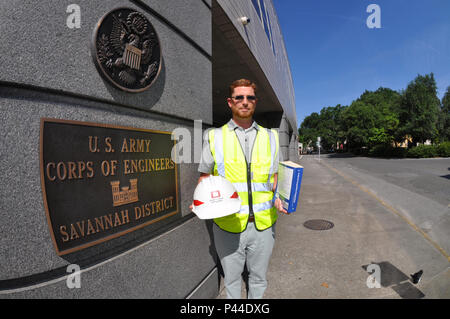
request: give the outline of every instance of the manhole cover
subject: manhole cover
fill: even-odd
[[[318,220],[310,220],[306,221],[303,225],[307,228],[313,230],[326,230],[330,229],[334,227],[334,224],[331,222],[330,221],[317,219]]]

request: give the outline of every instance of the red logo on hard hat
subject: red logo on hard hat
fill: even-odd
[[[211,192],[211,198],[218,198],[222,197],[220,195],[220,191],[218,190]]]
[[[204,202],[198,200],[194,200],[194,205],[197,206],[204,204]]]
[[[238,198],[238,196],[237,192],[234,192],[232,196],[229,198]]]

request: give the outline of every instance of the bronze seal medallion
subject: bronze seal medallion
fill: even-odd
[[[100,73],[105,78],[116,87],[127,92],[141,92],[149,88],[155,81],[161,69],[161,50],[158,37],[154,28],[145,15],[131,8],[117,8],[104,15],[98,22],[93,36],[92,53],[94,61]]]

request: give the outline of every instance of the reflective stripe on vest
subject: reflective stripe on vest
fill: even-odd
[[[214,219],[214,222],[222,229],[229,232],[240,233],[246,229],[250,209],[249,204],[247,178],[247,165],[250,165],[251,186],[252,198],[252,206],[255,217],[255,225],[258,230],[263,230],[272,226],[275,222],[277,218],[277,212],[272,203],[273,195],[272,191],[274,180],[273,173],[275,169],[274,164],[274,160],[277,155],[279,145],[277,131],[266,129],[260,126],[255,139],[251,156],[251,163],[247,163],[241,146],[234,130],[230,130],[227,124],[222,127],[209,131],[209,140],[211,152],[215,161],[214,168],[214,175],[220,175],[224,177],[232,183],[236,189],[242,201],[240,212],[220,218]]]

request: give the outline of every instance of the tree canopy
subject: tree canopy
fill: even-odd
[[[450,141],[450,85],[447,89],[445,94],[442,100],[440,112],[439,111],[438,130],[439,140],[442,141]]]
[[[412,139],[413,144],[422,143],[430,139],[434,141],[450,141],[450,86],[441,102],[437,96],[437,87],[433,73],[424,76],[419,75],[409,84],[405,90],[398,92],[388,88],[381,87],[375,91],[366,91],[348,106],[339,105],[324,107],[319,113],[315,112],[305,118],[301,124],[299,130],[300,141],[307,146],[314,146],[318,136],[321,136],[321,144],[324,149],[336,148],[339,144],[345,144],[347,150],[352,150],[365,148],[369,149],[381,145],[388,146],[393,145],[397,142],[402,142],[408,137]]]
[[[430,75],[423,76],[419,75],[411,82],[403,93],[401,99],[399,106],[400,128],[399,133],[403,135],[410,135],[414,145],[418,142],[423,143],[429,139],[435,139],[438,134],[437,128],[440,109],[440,101],[437,95],[437,86],[432,72]]]

